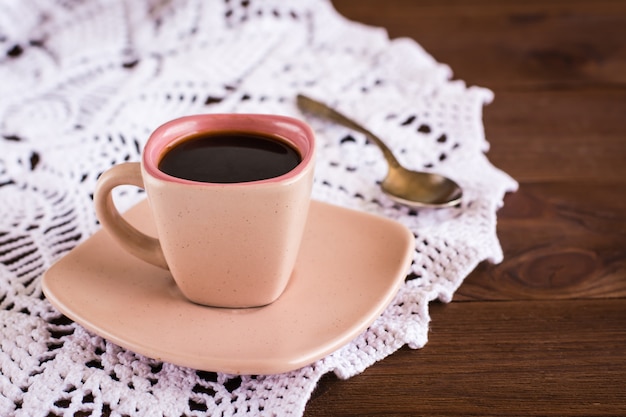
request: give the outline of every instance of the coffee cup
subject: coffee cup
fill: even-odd
[[[285,116],[250,114],[207,114],[183,117],[166,123],[155,130],[147,140],[140,162],[123,163],[112,167],[99,178],[94,196],[96,213],[103,227],[119,245],[133,255],[156,266],[169,270],[177,286],[187,299],[201,305],[232,308],[258,307],[272,303],[283,293],[292,275],[305,226],[309,206],[314,173],[315,139],[311,128],[302,121]],[[157,232],[156,237],[146,235],[127,222],[115,207],[111,192],[115,187],[129,184],[145,189]]]

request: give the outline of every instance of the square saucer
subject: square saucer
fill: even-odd
[[[286,372],[313,363],[349,342],[368,327],[389,304],[402,284],[411,261],[414,248],[414,237],[406,227],[392,220],[312,200],[302,243],[293,275],[286,289],[277,301],[267,306],[243,309],[214,308],[193,304],[183,297],[168,272],[141,261],[121,249],[104,230],[100,230],[53,265],[43,276],[42,285],[47,299],[61,312],[94,333],[116,344],[151,358],[201,370],[240,374],[269,374]],[[142,231],[154,235],[156,231],[147,201],[142,201],[123,216]]]

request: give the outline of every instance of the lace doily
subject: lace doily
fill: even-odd
[[[309,396],[323,373],[333,372],[341,378],[351,377],[405,345],[418,349],[427,342],[428,302],[437,299],[448,302],[465,277],[481,260],[500,261],[503,255],[495,232],[496,214],[505,193],[518,187],[514,180],[488,163],[481,108],[492,99],[492,92],[451,80],[451,69],[438,63],[414,42],[407,39],[389,40],[385,31],[342,19],[328,1],[232,0],[11,0],[0,5],[0,416],[74,416],[76,412],[97,416],[302,415]],[[412,229],[417,241],[411,271],[394,301],[369,329],[340,350],[309,366],[286,374],[263,376],[236,376],[188,369],[137,355],[90,333],[56,312],[41,293],[40,276],[56,261],[98,229],[91,197],[97,176],[114,163],[138,159],[148,134],[163,122],[185,114],[236,112],[276,113],[302,117],[294,102],[299,91],[324,100],[360,121],[387,140],[401,162],[411,167],[446,174],[464,186],[465,199],[459,208],[414,210],[392,203],[377,186],[387,169],[379,150],[358,133],[318,121],[311,121],[320,139],[313,198],[396,219]],[[141,190],[122,187],[115,196],[120,209],[128,208],[144,197]]]

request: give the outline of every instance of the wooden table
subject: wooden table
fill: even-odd
[[[498,233],[504,252],[504,262],[498,265],[482,264],[468,277],[450,304],[431,304],[432,320],[428,344],[421,350],[402,349],[355,377],[342,382],[330,374],[323,378],[306,409],[305,416],[392,415],[430,416],[457,415],[527,416],[626,415],[626,1],[542,0],[334,0],[335,7],[349,19],[387,28],[391,37],[412,37],[439,61],[450,65],[458,79],[494,90],[496,100],[485,108],[484,121],[492,162],[521,182],[519,191],[506,197],[504,208],[498,212]]]

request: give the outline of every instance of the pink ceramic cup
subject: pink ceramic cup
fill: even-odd
[[[184,117],[168,122],[155,130],[146,143],[141,163],[126,163],[114,166],[99,178],[94,196],[96,212],[104,228],[127,251],[145,261],[170,271],[181,292],[192,302],[208,306],[237,308],[263,306],[274,302],[284,290],[292,274],[307,218],[314,172],[315,140],[311,128],[303,122],[289,117],[270,115],[215,114]],[[227,131],[246,132],[279,138],[291,144],[300,154],[302,160],[294,169],[283,175],[265,180],[224,184],[191,181],[167,175],[158,169],[159,162],[169,148],[200,133]],[[145,188],[159,238],[144,235],[123,219],[115,207],[111,195],[112,189],[125,183]]]

